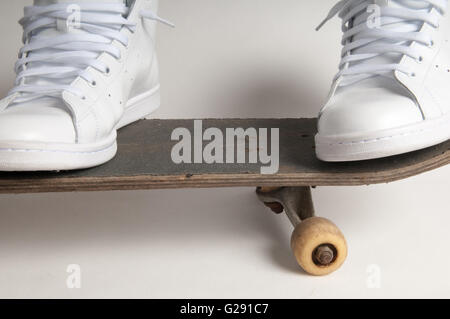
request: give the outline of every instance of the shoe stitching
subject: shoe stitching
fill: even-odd
[[[413,135],[418,134],[420,133],[434,130],[436,127],[435,125],[433,128],[429,129],[423,129],[411,131],[399,134],[388,136],[377,138],[358,141],[345,142],[333,143],[324,143],[319,142],[316,144],[321,145],[348,145],[361,144],[365,144],[377,142],[379,141],[392,139],[397,137],[401,137]],[[446,121],[442,120],[443,121],[436,126],[440,127],[444,125],[447,124]]]
[[[22,149],[4,148],[0,148],[0,152],[27,152],[34,153],[32,152],[39,153],[57,153],[78,154],[93,154],[100,153],[106,151],[111,148],[114,147],[115,143],[114,141],[113,143],[104,148],[100,150],[84,152],[71,151],[53,150],[48,150],[28,149]]]

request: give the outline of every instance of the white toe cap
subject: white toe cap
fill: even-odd
[[[66,111],[64,107],[59,107],[51,104],[35,103],[30,102],[11,106],[0,113],[0,142],[9,142],[13,141],[28,142],[55,143],[75,143],[76,139],[76,134],[71,115]]]
[[[421,111],[414,101],[397,87],[393,86],[391,88],[381,87],[372,87],[350,87],[345,89],[334,96],[319,118],[319,133],[323,136],[348,135],[369,133],[387,130],[423,121],[423,116]]]

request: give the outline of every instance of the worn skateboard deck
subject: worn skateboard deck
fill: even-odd
[[[347,163],[325,163],[316,159],[314,149],[314,136],[316,132],[316,119],[222,119],[203,120],[203,130],[210,127],[219,128],[224,132],[226,128],[272,128],[279,128],[280,140],[279,144],[280,157],[279,172],[274,175],[260,175],[261,164],[175,164],[171,158],[172,149],[177,142],[171,140],[172,130],[182,127],[193,132],[194,120],[147,120],[138,122],[119,131],[119,151],[115,159],[105,165],[91,169],[69,172],[27,173],[0,173],[0,193],[28,193],[151,189],[231,187],[244,186],[300,186],[365,185],[390,182],[410,177],[445,165],[450,163],[450,141],[440,145],[416,152],[379,160]]]

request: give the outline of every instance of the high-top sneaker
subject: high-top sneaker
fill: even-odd
[[[450,139],[450,20],[446,13],[448,0],[342,0],[333,8],[324,23],[338,14],[343,20],[342,59],[339,72],[335,78],[328,101],[321,111],[319,117],[319,132],[316,138],[317,156],[324,161],[350,161],[372,159],[405,153],[435,145]]]
[[[116,136],[119,128],[145,117],[158,108],[160,101],[157,58],[155,52],[155,30],[157,21],[169,23],[156,15],[158,0],[35,0],[33,6],[25,7],[25,16],[20,22],[24,29],[23,44],[15,68],[17,75],[15,85],[7,97],[0,101],[0,171],[13,171],[65,170],[86,168],[102,164],[113,158],[117,151]]]

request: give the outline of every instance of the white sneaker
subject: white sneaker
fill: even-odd
[[[327,161],[350,161],[380,158],[408,152],[432,146],[450,140],[450,45],[448,36],[450,32],[450,20],[446,14],[447,0],[345,0],[339,2],[331,11],[324,23],[338,14],[343,20],[343,44],[342,59],[339,72],[335,78],[328,101],[321,111],[319,117],[319,132],[316,138],[316,147],[318,158]]]
[[[6,98],[0,101],[0,171],[11,171],[65,170],[87,168],[102,164],[113,158],[117,151],[116,136],[117,129],[145,117],[158,108],[160,104],[158,66],[154,46],[156,22],[169,23],[156,16],[158,0],[138,0],[130,1],[120,0],[35,0],[34,5],[25,8],[25,16],[20,22],[24,28],[24,44],[15,67],[17,75],[15,86]]]

